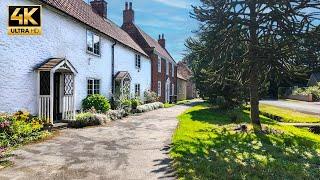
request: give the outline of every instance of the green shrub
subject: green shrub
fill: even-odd
[[[98,94],[94,94],[96,95],[91,95],[84,99],[82,103],[82,107],[84,110],[88,110],[92,108],[92,107],[99,112],[103,113],[107,112],[110,108],[110,106],[109,102],[106,97],[103,96]]]
[[[81,128],[89,126],[93,126],[106,124],[109,120],[108,116],[104,114],[96,114],[89,112],[85,112],[87,113],[81,113],[76,115],[76,120],[74,121],[70,121],[68,122],[68,126],[71,128]]]
[[[160,102],[154,102],[156,103],[151,103],[138,106],[137,108],[137,112],[139,113],[146,112],[161,108],[164,108],[164,104]]]
[[[298,88],[294,90],[292,94],[295,95],[309,95],[311,94],[313,98],[314,101],[320,101],[320,83],[318,83],[318,85],[305,88]]]
[[[140,100],[141,99],[136,98],[132,98],[134,99],[131,99],[131,103],[132,109],[137,109],[138,106],[142,104]]]

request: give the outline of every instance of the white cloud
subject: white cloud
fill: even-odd
[[[184,9],[187,9],[191,7],[191,3],[189,3],[185,0],[152,0],[166,5],[167,5],[172,7]]]

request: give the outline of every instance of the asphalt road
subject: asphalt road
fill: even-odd
[[[259,102],[262,104],[272,105],[275,106],[290,109],[300,112],[306,113],[309,114],[320,115],[320,102],[311,102],[295,101],[277,100],[264,100]]]
[[[186,110],[189,106],[177,106],[167,109],[160,109],[137,116],[132,116],[119,121],[111,122],[108,126],[82,129],[68,129],[61,131],[61,135],[45,142],[26,146],[19,150],[12,152],[16,155],[12,159],[14,166],[0,171],[0,180],[12,179],[31,180],[39,180],[54,179],[58,180],[71,179],[140,179],[175,179],[174,171],[170,167],[170,160],[168,154],[171,139],[173,132],[177,125],[176,116]]]

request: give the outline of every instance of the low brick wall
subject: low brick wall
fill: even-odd
[[[287,98],[289,99],[298,100],[302,101],[313,102],[313,100],[312,95],[289,95]]]

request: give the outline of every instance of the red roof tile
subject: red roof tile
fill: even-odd
[[[105,19],[101,17],[92,10],[91,6],[86,3],[82,0],[40,0],[43,2],[65,13],[70,16],[91,27],[110,37],[127,46],[146,56],[148,56],[136,42],[124,31],[114,23],[108,19]]]

